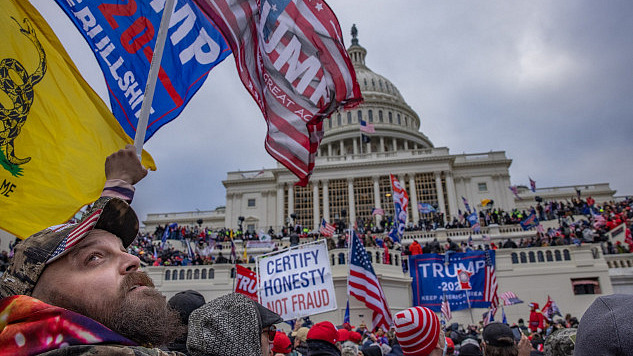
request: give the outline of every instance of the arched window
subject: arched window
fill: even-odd
[[[381,254],[380,252],[376,252],[375,254],[376,258],[375,261],[376,259],[376,263],[384,263],[384,261],[381,261],[380,256],[381,258]]]
[[[518,264],[518,257],[517,253],[512,252],[514,253],[511,254],[511,258],[512,264]]]
[[[567,261],[571,260],[570,254],[569,250],[565,249],[563,251],[564,260]]]
[[[375,262],[373,261],[373,257],[371,253],[369,252],[367,252],[367,255],[371,263]]]
[[[399,256],[400,255],[396,254],[394,256],[395,263],[394,263],[397,267],[399,264]]]
[[[192,270],[187,270],[186,275],[187,275],[187,279],[190,280],[192,279],[192,274],[193,274]]]
[[[530,251],[528,254],[529,258],[529,262],[531,263],[535,263],[536,261],[534,251]]]
[[[347,123],[350,124],[352,123],[352,116],[351,112],[347,112]]]
[[[337,116],[337,125],[340,126],[342,125],[341,113],[340,115],[340,112]]]
[[[207,271],[206,269],[202,269],[201,274],[201,279],[206,279],[207,277]]]
[[[345,259],[345,254],[341,252],[341,253],[338,254],[338,259],[339,265],[344,265],[346,264]]]
[[[373,112],[370,108],[370,110],[368,110],[368,119],[370,123],[373,122]]]
[[[184,270],[180,270],[179,274],[179,278],[180,280],[184,280],[185,278],[185,272]]]
[[[392,112],[389,112],[388,115],[388,121],[389,123],[393,123],[393,119]]]
[[[165,272],[165,280],[170,280],[170,277],[171,275],[169,270],[168,270],[166,271]]]
[[[199,269],[195,269],[194,272],[194,279],[200,279],[200,271]]]
[[[561,251],[559,250],[555,250],[554,252],[555,260],[558,261],[562,261]]]
[[[383,121],[383,111],[381,110],[379,110],[378,115],[378,119],[381,124]]]
[[[394,264],[393,257],[394,255],[393,254],[389,254],[389,264],[392,265]]]
[[[525,252],[521,252],[520,255],[521,264],[522,263],[527,263],[527,258]]]
[[[543,251],[539,251],[537,252],[538,262],[545,262]]]
[[[383,89],[383,84],[382,80],[379,80],[379,87],[382,92]]]
[[[363,80],[365,88],[366,86],[367,88],[368,82],[367,84],[367,80],[365,77]]]
[[[397,124],[400,125],[401,125],[401,118],[400,114],[397,114]]]
[[[178,278],[178,272],[177,270],[173,270],[172,273],[172,280],[177,280]]]
[[[371,81],[372,85],[372,89],[375,90],[376,88],[375,81],[372,77]]]
[[[357,112],[357,117],[359,124],[362,119],[362,112],[363,111],[359,110]]]
[[[331,265],[336,265],[336,261],[335,256],[333,253],[331,256]]]
[[[214,279],[214,269],[212,268],[210,268],[208,272],[208,278],[210,279]]]
[[[547,251],[546,252],[546,258],[547,262],[552,262],[553,260],[552,252],[549,250]]]

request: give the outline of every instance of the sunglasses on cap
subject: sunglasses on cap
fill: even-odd
[[[269,342],[273,342],[275,338],[276,332],[276,327],[273,325],[272,325],[262,329],[262,333],[267,333]]]

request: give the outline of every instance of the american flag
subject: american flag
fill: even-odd
[[[464,197],[463,196],[461,197],[464,205],[467,212],[470,213],[470,208],[468,200]]]
[[[485,276],[484,299],[486,301],[490,301],[491,303],[490,308],[495,308],[499,305],[498,299],[499,299],[497,294],[498,288],[495,269],[493,260],[494,258],[494,252],[489,250],[485,251]]]
[[[343,43],[341,29],[336,17],[325,1],[283,0],[193,0],[216,23],[233,52],[240,78],[263,113],[268,126],[265,147],[269,154],[300,178],[299,184],[305,186],[313,170],[316,153],[323,136],[323,120],[340,107],[351,108],[363,100],[352,64]]]
[[[500,299],[503,301],[503,305],[506,306],[522,303],[523,303],[523,301],[519,299],[517,295],[510,291],[506,291],[508,292],[505,292],[500,295]]]
[[[371,214],[372,216],[377,215],[379,215],[384,216],[385,214],[384,210],[381,208],[372,208]]]
[[[387,331],[393,323],[391,315],[383,291],[369,259],[367,253],[355,231],[352,234],[350,254],[350,270],[348,278],[348,293],[364,303],[366,307],[373,311],[372,324],[372,329],[380,326]]]
[[[452,315],[450,307],[450,304],[446,298],[445,296],[444,299],[441,305],[441,312],[443,317],[446,323],[452,319]]]
[[[331,236],[333,235],[335,231],[335,227],[334,226],[329,224],[323,219],[319,229],[319,233],[324,236]]]
[[[371,134],[375,133],[375,129],[373,124],[368,123],[364,120],[360,120],[360,131],[363,132]]]

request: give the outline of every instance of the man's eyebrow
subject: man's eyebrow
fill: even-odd
[[[104,243],[105,242],[100,239],[91,239],[93,240],[87,242],[81,241],[70,251],[69,256],[69,257],[73,258],[75,257],[84,250],[95,245],[103,245]]]

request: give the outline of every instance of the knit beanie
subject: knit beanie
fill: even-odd
[[[404,355],[411,356],[425,356],[431,353],[438,343],[440,332],[440,322],[436,314],[427,308],[418,306],[407,309],[396,314],[394,320],[397,340],[401,346]]]

